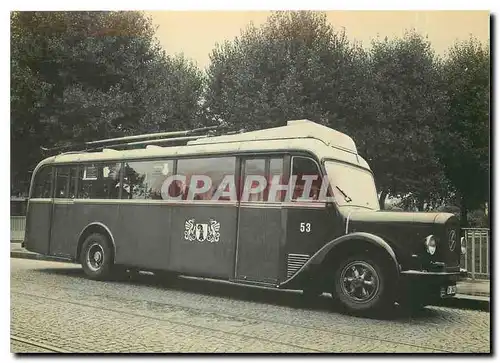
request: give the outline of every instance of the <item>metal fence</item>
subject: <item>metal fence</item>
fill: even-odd
[[[11,216],[10,218],[11,232],[11,241],[23,241],[24,239],[26,221],[26,217],[22,216]]]
[[[461,261],[461,267],[467,269],[469,276],[473,279],[490,279],[490,234],[488,228],[464,228],[462,231],[466,241],[467,250],[466,255],[462,256]]]

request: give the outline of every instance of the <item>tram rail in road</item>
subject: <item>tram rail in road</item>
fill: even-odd
[[[11,341],[22,343],[25,345],[32,346],[38,348],[40,348],[47,351],[47,353],[72,353],[68,351],[61,348],[50,345],[43,343],[42,343],[29,339],[22,338],[14,335],[10,336]]]

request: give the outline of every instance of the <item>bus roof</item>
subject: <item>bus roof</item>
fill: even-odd
[[[335,130],[308,120],[293,120],[287,122],[286,126],[271,128],[238,134],[218,136],[209,138],[202,138],[188,142],[188,145],[194,145],[249,141],[266,140],[299,139],[305,139],[309,138],[319,140],[329,146],[345,150],[353,153],[357,153],[356,145],[351,137]]]
[[[65,153],[45,159],[40,165],[50,163],[70,163],[75,162],[138,159],[160,157],[172,157],[193,155],[224,154],[273,151],[300,150],[312,153],[320,159],[329,158],[336,159],[370,169],[365,160],[357,154],[356,146],[351,137],[335,130],[308,120],[292,120],[285,126],[236,134],[202,138],[189,142],[183,146],[148,146],[142,149],[116,150],[104,149],[99,152],[75,152]]]

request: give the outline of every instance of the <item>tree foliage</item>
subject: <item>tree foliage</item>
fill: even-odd
[[[308,118],[347,133],[354,138],[362,155],[368,159],[374,171],[378,188],[381,192],[381,206],[387,194],[410,200],[419,207],[442,201],[447,192],[447,185],[434,150],[435,126],[442,120],[446,95],[443,89],[442,68],[428,41],[413,31],[400,38],[373,42],[370,52],[348,41],[343,31],[336,32],[323,13],[301,12],[277,12],[260,28],[250,25],[239,37],[218,47],[212,52],[208,75],[207,105],[215,119],[249,129],[278,126],[291,119]]]
[[[38,149],[40,145],[55,145],[134,133],[173,129],[199,122],[200,112],[199,102],[203,88],[202,74],[194,65],[182,57],[168,57],[154,38],[154,28],[149,18],[138,12],[13,12],[11,17],[11,159],[13,181],[27,180],[29,171],[43,156]]]
[[[262,27],[258,28],[251,24],[240,36],[217,47],[211,54],[211,63],[207,71],[208,81],[206,104],[213,118],[218,119],[235,126],[251,129],[283,125],[286,120],[301,118],[309,118],[325,124],[336,125],[343,125],[347,117],[346,110],[351,97],[357,97],[351,79],[356,73],[357,49],[349,44],[344,32],[336,32],[328,22],[324,14],[312,12],[275,12]]]
[[[490,105],[490,49],[472,37],[469,40],[455,43],[451,48],[444,67],[444,75],[447,86],[446,90],[449,101],[446,118],[441,130],[441,138],[438,143],[439,156],[447,177],[457,191],[460,199],[462,221],[466,221],[467,211],[478,208],[489,200],[489,183],[490,161],[489,157]]]
[[[436,57],[429,41],[415,31],[409,31],[401,38],[379,40],[373,41],[370,53],[370,80],[373,84],[374,95],[372,104],[373,118],[364,124],[359,139],[360,144],[364,146],[381,192],[381,205],[386,194],[401,198],[405,209],[412,207],[422,210],[426,204],[430,210],[433,204],[439,203],[446,199],[448,192],[446,180],[434,148],[434,140],[439,136],[438,131],[446,111],[446,94],[442,74],[442,66],[440,60]]]

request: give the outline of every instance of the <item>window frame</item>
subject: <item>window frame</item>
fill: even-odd
[[[297,154],[290,155],[290,159],[288,175],[288,180],[290,180],[291,175],[292,177],[294,163],[293,163],[295,158],[309,159],[315,164],[317,168],[318,174],[321,178],[322,184],[326,174],[318,161],[313,157],[309,155]],[[304,200],[294,199],[293,197],[295,190],[296,184],[295,184],[292,191],[290,184],[289,187],[288,192],[290,196],[289,201],[294,203],[299,202],[310,202],[321,203],[326,201],[319,199],[320,195],[318,195],[318,199],[314,200]],[[331,193],[328,189],[327,195]],[[330,188],[330,186],[327,187]]]
[[[54,164],[54,173],[53,198],[56,199],[73,199],[71,200],[77,199],[79,169],[79,165],[74,163],[72,164]],[[60,169],[62,169],[63,168],[69,168],[71,171],[71,168],[75,168],[75,181],[73,190],[75,197],[73,198],[68,197],[70,196],[66,196],[62,198],[58,198],[55,194],[57,187],[57,183]],[[71,172],[70,174],[70,178],[68,178],[68,181],[69,185],[66,186],[68,192],[70,191],[69,186],[70,185],[71,185]]]
[[[236,186],[237,190],[237,199],[240,204],[245,181],[248,175],[246,171],[246,162],[250,160],[264,160],[264,175],[266,178],[267,184],[265,189],[263,192],[263,200],[253,201],[244,201],[244,203],[261,203],[265,204],[284,203],[286,198],[279,201],[269,201],[269,192],[270,182],[269,177],[275,177],[270,175],[270,165],[272,159],[281,159],[281,173],[282,179],[287,180],[287,176],[290,174],[287,168],[289,154],[276,152],[277,153],[264,153],[248,155],[239,155],[240,162],[239,185]],[[243,176],[245,180],[241,180]]]
[[[325,170],[325,175],[329,178],[328,174],[326,172],[326,167],[325,162],[332,162],[336,163],[343,164],[350,167],[359,169],[370,174],[373,180],[373,185],[375,190],[378,202],[378,191],[374,173],[371,169],[366,168],[362,166],[347,162],[343,160],[332,158],[324,158],[322,163]],[[349,206],[349,204],[345,205],[346,204],[340,204],[335,197],[335,204],[340,208],[344,207]],[[381,209],[373,209],[363,206],[355,205],[351,205],[353,206],[365,208],[371,210],[379,210]],[[334,191],[329,191],[333,197]],[[377,207],[380,208],[377,202],[376,204]],[[328,188],[332,188],[331,184]],[[329,183],[330,185],[330,180]]]
[[[55,169],[54,164],[45,164],[40,167],[36,172],[33,177],[32,187],[30,188],[29,199],[53,199],[55,179]],[[50,180],[49,195],[48,197],[38,196],[33,195],[36,193],[37,189],[37,179],[41,173],[49,168],[50,172]]]
[[[150,162],[165,160],[172,161],[172,174],[178,174],[178,164],[180,160],[222,158],[235,158],[235,168],[234,172],[238,204],[240,201],[241,195],[240,190],[241,178],[244,171],[244,161],[251,159],[265,159],[265,172],[269,175],[270,167],[270,161],[277,158],[282,160],[282,174],[284,179],[288,181],[293,168],[293,159],[297,157],[311,159],[316,165],[322,179],[325,177],[325,172],[314,156],[309,153],[298,149],[284,150],[275,150],[263,151],[259,150],[224,153],[190,154],[182,155],[148,156],[135,158],[100,160],[89,160],[67,163],[43,165],[36,173],[35,178],[45,168],[52,168],[51,187],[51,198],[53,198],[55,183],[55,168],[58,166],[76,166],[76,170],[77,176],[75,186],[76,199],[81,200],[87,200],[89,199],[79,197],[78,193],[81,181],[79,177],[81,168],[88,164],[110,164],[115,163],[120,165],[119,183],[123,185],[125,164],[131,162]],[[118,198],[108,200],[122,200],[122,191],[120,187]],[[291,201],[285,199],[282,201],[273,203],[281,203]],[[269,203],[266,199],[257,203]]]
[[[63,164],[66,165],[77,165],[76,173],[75,194],[76,195],[75,200],[81,200],[85,201],[90,200],[103,199],[101,198],[84,198],[80,197],[80,183],[83,179],[80,178],[80,171],[85,168],[86,165],[100,165],[119,164],[119,169],[120,167],[118,179],[121,185],[123,179],[123,169],[124,163],[122,160],[118,160],[114,159],[115,160],[108,160],[86,161],[82,161],[77,163],[71,164]],[[105,198],[105,200],[119,200],[121,197],[121,187],[118,192],[118,196],[115,198]]]
[[[198,155],[184,155],[180,157],[175,157],[177,158],[171,160],[175,160],[174,174],[179,176],[179,162],[184,161],[194,160],[213,159],[233,159],[234,163],[233,175],[235,176],[235,187],[238,192],[238,178],[240,166],[240,159],[238,154],[218,154]],[[182,198],[176,201],[185,202],[187,195],[183,194]],[[218,202],[225,201],[224,199],[217,201]],[[237,193],[237,200],[239,200],[239,196]],[[184,173],[180,175],[185,175]]]
[[[172,168],[171,175],[175,175],[177,168],[177,161],[179,160],[174,157],[166,158],[168,157],[156,157],[158,158],[136,159],[127,159],[121,161],[120,176],[119,182],[121,186],[125,178],[125,166],[131,163],[167,163],[165,162],[171,163]],[[151,198],[123,198],[122,192],[123,188],[120,188],[119,193],[119,198],[117,199],[124,200],[128,200],[147,201],[156,200]],[[165,199],[160,199],[163,200]]]

